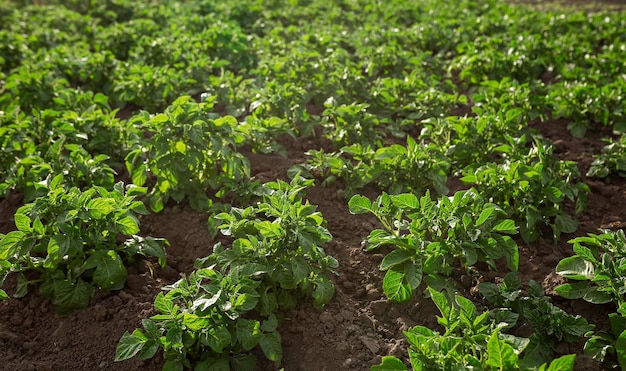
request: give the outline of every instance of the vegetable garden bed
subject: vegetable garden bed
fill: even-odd
[[[626,16],[623,12],[539,10],[500,2],[322,1],[76,1],[15,1],[0,4],[0,273],[6,277],[0,288],[0,352],[6,370],[176,369],[395,370],[424,363],[426,369],[445,369],[458,364],[488,369],[600,370],[626,366],[625,242],[622,232],[626,225],[626,119],[623,99],[626,89]]]

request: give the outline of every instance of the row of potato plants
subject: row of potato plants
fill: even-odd
[[[451,3],[392,1],[383,5],[360,0],[331,3],[240,0],[236,2],[64,2],[62,6],[35,6],[13,1],[0,7],[0,56],[2,156],[0,192],[23,191],[27,204],[15,213],[16,229],[1,238],[3,275],[17,273],[18,297],[41,279],[40,289],[63,314],[86,307],[95,287],[114,290],[124,286],[124,264],[138,254],[155,256],[164,264],[166,241],[138,235],[138,214],[148,211],[138,196],[156,213],[168,203],[185,201],[198,210],[225,210],[214,229],[236,238],[228,249],[218,245],[191,276],[172,285],[154,301],[159,315],[144,321],[144,329],[123,336],[115,358],[150,358],[162,347],[168,368],[252,368],[250,349],[259,344],[268,358],[279,363],[280,351],[275,310],[295,305],[294,291],[312,297],[321,306],[333,295],[327,275],[337,264],[319,250],[329,236],[320,215],[302,201],[300,181],[261,185],[251,179],[248,160],[237,150],[246,145],[259,152],[281,151],[273,139],[277,134],[311,135],[317,125],[339,152],[310,151],[311,160],[291,170],[329,182],[340,177],[345,183],[347,197],[372,184],[385,192],[374,202],[355,195],[348,204],[353,212],[373,212],[384,226],[367,237],[369,250],[385,244],[397,247],[383,260],[384,291],[392,300],[407,300],[423,280],[448,294],[427,290],[443,314],[444,337],[426,328],[411,329],[409,352],[414,369],[461,364],[471,367],[572,369],[573,357],[565,357],[541,367],[553,354],[541,336],[554,335],[559,342],[592,330],[583,318],[569,316],[550,304],[538,289],[518,300],[519,285],[509,283],[503,290],[512,309],[480,314],[445,282],[456,261],[469,269],[480,260],[495,268],[495,260],[505,258],[508,270],[517,270],[517,244],[507,235],[519,231],[526,244],[537,241],[542,225],[550,227],[554,239],[577,230],[576,214],[584,211],[588,187],[579,181],[577,165],[554,157],[551,146],[528,127],[528,122],[554,117],[568,119],[571,134],[582,137],[593,122],[622,132],[624,123],[619,98],[624,88],[624,14],[562,14],[532,12],[495,1]],[[590,252],[574,245],[579,257],[560,264],[556,271],[569,278],[593,282],[560,288],[562,295],[605,304],[622,276],[610,259],[619,259],[620,239],[611,250],[598,242]],[[623,363],[623,312],[611,317],[612,333],[595,333],[585,348],[599,361],[614,352]],[[606,176],[622,170],[619,143],[600,153],[588,175]],[[503,333],[519,320],[552,332],[524,340]],[[448,196],[447,180],[456,176],[471,189]],[[284,243],[305,259],[284,260],[276,250]],[[276,215],[285,198],[299,206],[288,215]],[[89,238],[78,243],[69,236],[82,234],[84,224],[94,225]],[[115,183],[115,173],[127,170],[134,185]],[[125,120],[117,118],[121,108],[145,110]],[[547,326],[539,321],[543,312],[558,318]],[[178,96],[203,92],[200,103]],[[469,107],[468,116],[447,116],[451,111]],[[253,310],[263,318],[255,321],[240,316]],[[469,352],[441,354],[455,345]],[[384,358],[383,365],[401,367],[396,359]],[[429,227],[419,223],[423,216],[438,222]],[[230,208],[215,201],[240,203],[243,208]],[[35,281],[23,272],[33,269],[41,275]],[[131,236],[118,246],[117,234]],[[406,136],[406,145],[389,143]]]

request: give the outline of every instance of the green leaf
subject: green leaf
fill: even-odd
[[[444,318],[449,318],[452,312],[452,308],[448,300],[444,294],[428,286],[428,291],[430,295],[432,300],[438,308]]]
[[[494,216],[495,217],[494,213],[498,210],[494,207],[486,207],[481,213],[478,219],[476,221],[474,225],[479,226],[483,224],[487,221],[493,219]]]
[[[25,233],[21,231],[12,231],[1,237],[0,242],[0,260],[5,260],[12,256],[16,253],[21,241],[25,237]]]
[[[50,298],[55,306],[58,313],[62,315],[68,315],[81,310],[87,307],[91,299],[94,295],[94,287],[80,279],[75,283],[59,280],[52,282],[52,291],[54,296]]]
[[[94,283],[104,290],[119,290],[124,286],[127,274],[125,266],[116,251],[108,250],[109,251],[97,250],[85,261],[85,267],[96,267],[92,277]]]
[[[272,332],[277,330],[279,324],[276,315],[272,313],[272,314],[269,315],[267,319],[262,322],[261,329],[262,331],[267,333]]]
[[[402,249],[396,249],[388,254],[384,257],[381,263],[380,270],[384,271],[394,266],[396,266],[410,259],[413,255],[410,251]]]
[[[154,213],[158,213],[164,209],[164,203],[163,196],[162,194],[158,192],[154,192],[149,198],[149,202],[150,208]]]
[[[167,298],[163,292],[159,292],[156,297],[155,299],[154,306],[158,313],[167,314],[174,314],[172,312],[174,308],[174,304]]]
[[[135,329],[131,335],[126,331],[120,339],[116,348],[115,357],[116,362],[125,360],[133,357],[142,350],[143,347],[146,343],[147,339],[141,330]]]
[[[411,287],[411,286],[406,278],[405,272],[396,270],[395,268],[390,268],[386,273],[384,277],[383,284],[383,289],[385,294],[389,300],[399,302],[403,302],[407,301],[411,298],[413,293]]]
[[[572,121],[568,123],[567,128],[573,137],[577,138],[582,138],[586,135],[585,134],[589,128],[589,124],[588,121],[583,121],[577,120],[579,121]]]
[[[619,364],[622,370],[626,370],[626,330],[619,334],[615,344],[615,349],[616,351]]]
[[[187,327],[190,331],[194,332],[198,332],[211,327],[211,321],[210,317],[201,317],[195,314],[191,313],[184,313],[183,316],[182,324]]]
[[[33,221],[33,229],[32,229],[38,236],[44,235],[45,231],[45,228],[39,217],[36,217]]]
[[[236,324],[236,335],[238,341],[245,350],[250,350],[256,346],[259,342],[261,337],[260,326],[259,321],[246,319],[239,319]]]
[[[335,290],[334,286],[330,280],[326,278],[322,278],[317,280],[315,288],[312,294],[315,304],[319,306],[322,306],[328,303],[332,299]]]
[[[380,364],[370,367],[370,371],[406,371],[407,367],[397,358],[392,356],[383,356]]]
[[[571,284],[569,283],[563,284],[555,288],[556,292],[563,297],[569,299],[578,299],[582,298],[591,290],[593,290],[587,282],[580,282]]]
[[[89,201],[85,207],[92,218],[97,219],[102,219],[115,210],[115,200],[111,198],[97,198]]]
[[[556,273],[566,278],[577,280],[592,280],[595,276],[595,269],[592,263],[577,256],[573,256],[562,259],[557,265],[556,269]]]
[[[576,354],[571,354],[569,355],[565,355],[556,359],[552,361],[546,371],[572,371],[574,367]]]
[[[243,371],[254,371],[256,366],[256,357],[252,354],[240,354],[234,355],[231,359],[232,370]]]
[[[295,256],[291,262],[291,268],[294,276],[297,282],[300,282],[307,278],[311,272],[311,268],[305,259],[301,256]]]
[[[404,210],[419,209],[420,204],[419,203],[419,199],[413,194],[409,193],[407,194],[402,194],[391,196],[391,200],[393,204]]]
[[[516,234],[517,232],[517,228],[514,221],[510,219],[505,219],[493,227],[492,230],[494,232],[504,233],[511,234]]]
[[[144,185],[147,179],[147,168],[146,164],[142,163],[136,167],[132,168],[131,179],[133,184],[134,184],[140,187]]]
[[[28,292],[28,287],[30,283],[26,277],[24,276],[23,272],[19,272],[16,276],[17,285],[15,293],[12,295],[16,298],[20,298],[25,296]]]
[[[267,333],[262,336],[259,343],[263,352],[267,359],[276,363],[279,363],[282,358],[282,352],[281,339],[280,334],[276,331],[272,331],[274,332]]]
[[[613,301],[613,298],[608,293],[600,291],[594,288],[590,290],[583,296],[584,300],[591,303],[596,304],[604,304]]]
[[[230,345],[232,340],[231,334],[226,328],[222,326],[216,327],[217,324],[213,320],[213,326],[209,325],[209,322],[206,322],[206,326],[198,327],[207,330],[201,334],[204,336],[204,343],[210,347],[214,352],[218,353],[222,353],[224,348]]]
[[[350,212],[354,214],[360,214],[368,212],[376,213],[374,209],[373,209],[371,201],[366,197],[358,195],[354,195],[349,201],[348,204]]]
[[[577,230],[579,222],[573,218],[569,215],[563,212],[560,213],[555,216],[555,225],[561,232],[566,233],[573,233]]]
[[[20,213],[16,213],[14,216],[14,221],[16,226],[19,231],[24,232],[29,232],[32,230],[30,218],[26,215]]]
[[[157,341],[153,339],[148,339],[150,340],[147,340],[140,352],[138,356],[139,361],[140,360],[145,360],[154,357],[160,346],[160,345]]]
[[[494,331],[491,335],[488,342],[487,347],[488,356],[487,365],[503,371],[508,370],[514,370],[518,360],[518,357],[511,346],[504,341],[500,340],[499,331]]]
[[[559,204],[562,202],[563,198],[563,193],[559,188],[555,187],[548,187],[544,189],[545,194],[549,201],[555,204]]]
[[[115,222],[118,232],[128,235],[133,235],[139,233],[140,229],[139,228],[137,219],[134,217],[129,215],[122,218],[116,220]]]

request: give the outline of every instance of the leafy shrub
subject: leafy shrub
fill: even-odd
[[[281,336],[276,330],[278,324],[276,312],[294,307],[302,295],[313,298],[316,305],[323,306],[332,298],[335,289],[328,276],[339,266],[335,259],[325,254],[321,246],[332,238],[325,226],[325,221],[313,205],[302,202],[302,191],[313,183],[296,178],[289,184],[281,181],[266,183],[262,203],[243,209],[232,208],[229,213],[219,213],[208,220],[213,234],[218,231],[234,239],[229,249],[219,243],[214,246],[212,254],[196,261],[196,271],[172,285],[164,288],[168,293],[158,295],[154,303],[158,314],[143,321],[143,330],[137,329],[131,334],[125,333],[119,341],[115,360],[120,361],[137,355],[140,360],[153,357],[159,348],[163,348],[165,361],[164,370],[181,370],[185,367],[199,370],[255,370],[255,356],[249,352],[258,344],[267,358],[279,365],[282,357]]]
[[[516,274],[512,272],[505,276],[501,284],[484,282],[479,285],[480,291],[487,300],[496,306],[495,312],[500,316],[505,313],[510,316],[513,312],[517,317],[517,323],[528,325],[533,332],[529,338],[530,342],[526,350],[525,356],[526,360],[533,361],[538,365],[551,359],[554,354],[555,345],[564,342],[578,342],[583,336],[588,335],[595,326],[588,323],[586,319],[578,315],[570,315],[558,307],[552,304],[544,294],[543,290],[539,284],[532,280],[528,284],[528,296],[522,296],[522,284]],[[503,308],[512,310],[512,312],[502,311]]]
[[[622,134],[617,140],[607,139],[604,141],[607,143],[600,154],[594,155],[594,159],[587,173],[587,176],[593,176],[603,178],[607,177],[611,174],[616,174],[621,177],[626,177],[626,134]]]
[[[335,178],[341,178],[345,183],[345,194],[350,197],[358,190],[368,185],[373,184],[394,194],[410,192],[420,195],[431,189],[438,194],[448,194],[448,189],[446,184],[450,161],[443,151],[436,145],[428,144],[423,141],[417,142],[412,137],[407,137],[407,146],[397,144],[381,147],[377,149],[359,144],[343,147],[339,153],[324,153],[320,151],[309,151],[310,158],[306,164],[296,165],[291,172],[302,171],[310,175],[323,175],[327,184]]]

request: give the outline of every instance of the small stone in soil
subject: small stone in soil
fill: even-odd
[[[352,358],[348,358],[343,362],[342,366],[345,368],[349,368],[353,363],[353,362]]]
[[[333,316],[328,312],[323,312],[322,314],[321,312],[319,319],[322,324],[329,324],[329,325],[333,323]]]
[[[349,353],[350,349],[350,346],[346,343],[341,343],[336,346],[337,351],[341,354],[345,354]]]
[[[360,336],[359,335],[359,339],[373,354],[377,354],[379,352],[380,348],[376,340],[364,335]]]
[[[370,303],[370,308],[373,314],[378,317],[382,316],[386,311],[389,306],[389,302],[386,300],[375,300]]]

